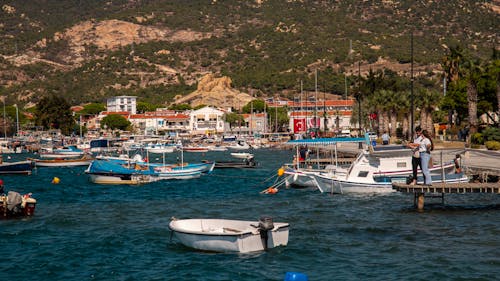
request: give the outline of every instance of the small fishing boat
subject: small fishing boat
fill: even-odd
[[[286,246],[288,242],[289,232],[289,223],[274,223],[271,217],[261,217],[259,221],[249,221],[218,219],[190,219],[178,220],[174,218],[170,223],[169,227],[175,237],[185,246],[199,250],[217,252],[236,252],[245,253],[265,250],[280,246]]]
[[[227,169],[228,168],[255,168],[257,165],[253,158],[247,158],[242,161],[216,161],[215,164],[215,168]]]
[[[242,159],[249,159],[254,157],[254,155],[250,153],[244,152],[235,152],[231,153],[231,156],[235,158]]]
[[[412,173],[411,162],[411,150],[400,146],[385,146],[380,148],[371,148],[361,152],[349,168],[342,172],[336,174],[326,173],[319,173],[311,174],[314,178],[318,188],[321,192],[334,193],[353,193],[394,192],[392,185],[393,182],[406,182],[408,178]],[[451,163],[444,163],[441,165],[437,165],[430,169],[432,182],[447,182],[451,183],[458,182],[469,182],[468,177],[462,173],[454,173],[454,165]],[[417,179],[418,183],[423,183],[423,177]]]
[[[209,148],[205,146],[185,146],[181,149],[185,152],[208,152],[209,150]]]
[[[43,158],[75,158],[82,157],[85,153],[83,150],[79,149],[75,146],[69,146],[60,148],[52,149],[45,149],[44,151],[40,152],[40,157]]]
[[[148,145],[145,147],[143,148],[149,153],[161,154],[162,153],[173,153],[176,147],[172,145],[162,144],[151,144],[153,145]]]
[[[33,166],[31,161],[29,160],[25,160],[27,161],[7,162],[2,162],[0,165],[0,174],[24,174],[29,175],[33,172],[32,171]]]
[[[192,163],[170,164],[162,164],[150,163],[149,165],[153,167],[153,170],[160,180],[165,179],[187,179],[196,178],[200,177],[203,172],[207,174],[212,172],[216,163],[207,161],[200,163]]]
[[[124,164],[116,161],[100,160],[94,160],[84,172],[89,175],[90,182],[100,184],[125,184],[134,185],[147,183],[159,180],[152,168],[146,165],[140,165],[136,163],[128,163]]]
[[[93,160],[93,159],[90,155],[85,155],[81,158],[77,159],[31,159],[35,164],[36,167],[65,167],[82,166],[86,166],[90,164]]]
[[[36,203],[36,199],[32,198],[30,193],[22,195],[17,192],[13,191],[9,191],[7,195],[3,194],[0,194],[0,218],[6,219],[7,218],[23,217],[28,216],[33,216],[35,211]]]
[[[233,144],[228,146],[229,149],[236,150],[247,150],[251,148],[251,147],[247,142],[243,141],[237,141]]]

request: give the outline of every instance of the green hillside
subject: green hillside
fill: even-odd
[[[103,101],[105,97],[118,94],[135,95],[148,102],[163,103],[171,101],[175,95],[188,93],[195,90],[195,80],[205,73],[210,72],[231,77],[234,87],[242,89],[254,88],[261,96],[297,91],[302,79],[306,90],[313,90],[315,86],[313,75],[315,69],[320,70],[319,86],[322,91],[343,94],[345,87],[344,74],[358,64],[367,65],[375,62],[381,57],[394,64],[410,62],[410,32],[414,33],[414,61],[417,66],[426,67],[430,74],[447,54],[447,46],[460,46],[475,57],[488,58],[498,44],[499,14],[493,10],[495,1],[409,1],[357,1],[335,0],[331,1],[291,0],[245,1],[229,0],[225,1],[191,0],[178,1],[156,0],[119,1],[75,0],[4,0],[0,14],[0,72],[1,90],[11,102],[35,102],[43,96],[53,94],[64,96],[72,104]],[[86,21],[101,22],[107,20],[115,20],[172,31],[192,31],[210,35],[198,40],[180,41],[153,40],[131,44],[115,49],[99,49],[91,37],[87,39],[81,62],[71,63],[71,42],[67,40],[54,40],[55,36],[74,26]],[[32,63],[16,63],[15,58],[24,56],[40,58]],[[159,66],[169,66],[178,72],[169,76],[158,70]],[[348,78],[349,87],[355,85],[356,77]],[[169,51],[158,56],[159,50]]]

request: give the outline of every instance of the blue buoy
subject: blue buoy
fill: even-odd
[[[308,281],[308,279],[307,275],[303,274],[304,273],[294,272],[287,272],[285,276],[285,277],[284,281]]]
[[[372,145],[374,148],[377,144],[376,140],[373,140],[372,143]]]

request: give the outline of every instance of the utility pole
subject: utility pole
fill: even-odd
[[[4,136],[5,140],[7,138],[6,133],[6,119],[5,104],[5,97],[3,97],[3,122]]]
[[[362,114],[361,113],[361,90],[360,86],[361,84],[360,65],[360,61],[358,61],[358,106],[359,108],[358,113],[359,129],[359,133],[360,135],[362,131],[361,118]],[[360,141],[359,145],[359,149],[362,149],[362,144]]]
[[[19,137],[19,112],[17,104],[14,104],[14,105],[16,109],[16,133]]]
[[[410,91],[411,89],[410,95],[411,107],[410,111],[411,119],[410,124],[411,122],[411,131],[410,136],[411,136],[410,140],[413,140],[414,136],[414,94],[413,90],[414,85],[413,66],[413,29],[411,32],[411,86]]]
[[[314,119],[314,127],[315,131],[314,133],[317,138],[317,136],[316,135],[318,130],[317,129],[317,104],[318,98],[317,81],[317,68],[315,71],[315,98]]]

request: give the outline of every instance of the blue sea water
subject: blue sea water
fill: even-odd
[[[427,204],[424,212],[417,212],[413,207],[413,196],[396,193],[385,195],[329,195],[306,189],[282,189],[275,195],[259,194],[274,181],[263,181],[275,175],[281,164],[290,160],[293,152],[280,150],[256,150],[254,155],[260,166],[254,170],[216,170],[210,175],[197,179],[181,181],[166,181],[137,186],[117,185],[110,186],[91,184],[83,171],[86,167],[64,168],[39,168],[30,176],[2,176],[7,190],[14,190],[23,193],[31,192],[38,202],[34,218],[0,221],[0,280],[283,280],[287,271],[302,272],[312,280],[497,280],[500,273],[500,195],[451,195],[446,197],[446,205]],[[262,215],[270,215],[276,221],[291,223],[288,246],[250,254],[207,253],[186,248],[173,238],[168,228],[171,217],[182,218],[219,218],[249,220],[257,220]],[[203,154],[185,154],[187,161],[206,159],[228,160],[228,151]],[[59,185],[51,184],[52,177],[60,177]]]

